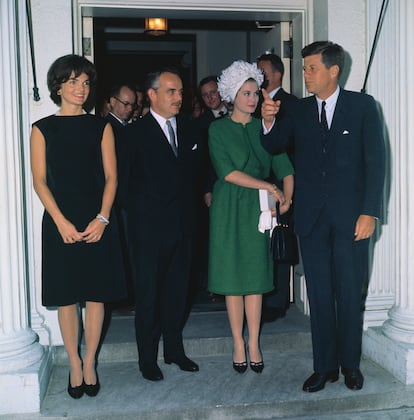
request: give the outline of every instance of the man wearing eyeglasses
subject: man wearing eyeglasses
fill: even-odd
[[[114,133],[117,162],[118,180],[117,196],[114,203],[114,207],[117,217],[120,229],[120,237],[127,283],[128,293],[127,301],[122,303],[118,310],[124,313],[132,312],[133,308],[134,298],[129,257],[126,228],[126,217],[124,209],[124,202],[126,191],[126,180],[128,151],[127,132],[130,124],[128,123],[136,104],[136,96],[135,89],[127,84],[118,83],[112,87],[109,97],[109,112],[105,119],[111,124]]]
[[[136,94],[134,88],[126,84],[118,83],[111,88],[109,99],[109,112],[106,118],[111,125],[114,133],[118,172],[118,191],[116,204],[119,204],[123,197],[125,180],[124,178],[127,153],[127,144],[125,127],[127,127],[133,111],[136,105]]]
[[[128,124],[136,105],[136,95],[135,91],[132,86],[125,84],[117,84],[111,89],[109,101],[110,105],[110,115],[120,124],[124,126]]]

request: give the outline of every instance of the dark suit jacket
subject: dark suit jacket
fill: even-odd
[[[210,109],[206,108],[202,114],[195,120],[198,125],[203,132],[207,132],[208,130],[209,125],[216,119],[213,112]]]
[[[201,159],[200,168],[200,175],[201,173],[200,182],[201,182],[200,189],[202,194],[211,193],[213,190],[214,185],[217,179],[217,176],[213,167],[210,157],[208,147],[208,130],[211,123],[217,119],[222,118],[222,117],[216,118],[211,109],[206,109],[195,121],[200,131],[200,135],[202,140],[202,144],[200,146]]]
[[[123,207],[124,205],[126,193],[126,180],[128,168],[128,140],[127,131],[130,126],[125,126],[120,123],[113,115],[109,114],[105,118],[111,125],[114,135],[115,143],[115,147],[117,162],[117,166],[118,182],[117,195],[115,201],[115,206],[119,207]]]
[[[281,102],[281,106],[279,112],[276,116],[277,121],[281,120],[286,114],[288,110],[297,100],[296,96],[287,92],[281,87],[272,98],[273,101],[280,100]],[[261,118],[261,108],[263,101],[263,96],[260,90],[259,97],[259,101],[254,114],[257,118]]]
[[[317,102],[314,96],[298,100],[288,117],[276,124],[268,135],[262,137],[262,146],[271,153],[279,152],[294,140],[295,160],[295,229],[298,234],[304,236],[310,233],[324,205],[329,204],[331,210],[346,232],[353,236],[356,219],[362,214],[379,217],[380,213],[385,172],[385,150],[381,124],[375,101],[371,96],[341,89],[330,128],[326,147],[322,147]]]
[[[276,120],[279,121],[284,117],[285,117],[288,111],[294,104],[297,100],[298,100],[296,96],[287,92],[282,88],[281,87],[273,97],[273,101],[281,100],[281,104],[279,112],[276,117]],[[261,102],[260,105],[261,107]]]
[[[130,154],[130,168],[128,180],[128,187],[127,210],[131,241],[139,240],[141,246],[148,240],[160,241],[167,235],[190,235],[194,232],[196,220],[196,209],[195,211],[198,159],[198,146],[199,138],[198,131],[194,127],[193,122],[182,116],[177,116],[178,157],[175,156],[163,131],[152,115],[149,113],[134,124],[129,131]]]

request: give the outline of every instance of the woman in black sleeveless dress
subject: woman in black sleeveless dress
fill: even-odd
[[[125,296],[125,286],[116,220],[112,216],[112,209],[117,183],[114,139],[111,127],[102,118],[85,113],[83,106],[88,97],[91,84],[97,79],[94,65],[84,58],[76,55],[67,55],[56,60],[48,70],[48,84],[51,98],[60,108],[57,113],[42,119],[33,124],[31,139],[31,162],[34,188],[45,208],[42,225],[42,302],[44,306],[57,306],[60,329],[70,365],[68,392],[74,398],[79,398],[85,393],[90,396],[95,396],[101,387],[95,370],[96,354],[101,334],[104,315],[104,302],[119,300]],[[86,348],[83,361],[79,353],[79,303],[86,306],[84,329]]]

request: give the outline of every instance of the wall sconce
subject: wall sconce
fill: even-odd
[[[145,33],[156,36],[163,35],[167,34],[168,28],[168,23],[167,19],[163,18],[146,18],[145,21]]]

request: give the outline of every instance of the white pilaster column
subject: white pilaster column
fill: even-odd
[[[396,204],[398,200],[397,196],[395,171],[398,167],[398,158],[395,153],[399,146],[399,140],[396,136],[395,131],[399,122],[396,110],[396,103],[399,93],[398,87],[390,89],[391,84],[397,80],[396,70],[398,66],[395,55],[395,47],[398,43],[398,37],[395,32],[395,10],[390,5],[386,11],[385,17],[368,80],[367,93],[373,95],[378,102],[380,111],[384,118],[384,136],[386,145],[387,167],[383,205],[383,214],[376,230],[371,251],[369,286],[364,317],[364,327],[381,326],[388,317],[388,312],[395,302],[396,285],[395,268],[397,228],[396,223],[398,211]],[[367,1],[366,44],[366,67],[368,62],[380,13],[382,0]],[[390,60],[395,64],[385,67]]]
[[[407,384],[414,384],[414,290],[411,276],[414,271],[414,186],[412,182],[414,178],[414,145],[412,140],[414,136],[414,121],[412,117],[414,110],[414,100],[412,96],[414,85],[411,70],[414,64],[414,53],[409,44],[414,35],[414,28],[412,24],[414,17],[414,3],[410,0],[404,0],[397,2],[390,2],[388,8],[381,36],[383,41],[378,46],[379,56],[375,67],[382,73],[377,82],[381,82],[387,95],[392,95],[392,99],[387,103],[386,98],[380,99],[386,119],[389,137],[390,176],[389,180],[388,225],[391,234],[382,241],[382,250],[388,248],[388,253],[383,255],[388,261],[386,273],[395,281],[396,298],[395,303],[389,313],[389,319],[379,328],[369,328],[364,337],[364,353],[395,375],[398,379]],[[368,8],[378,7],[379,2],[368,2]]]
[[[29,297],[27,286],[28,282],[26,265],[25,238],[25,210],[22,159],[22,142],[20,92],[20,64],[17,40],[19,31],[16,23],[21,15],[25,16],[25,0],[0,2],[0,146],[0,218],[1,222],[0,237],[0,405],[0,414],[39,411],[41,395],[45,388],[42,389],[40,377],[44,367],[45,357],[48,353],[38,342],[38,338],[29,325],[28,303]],[[25,39],[26,31],[23,27],[20,32]]]

